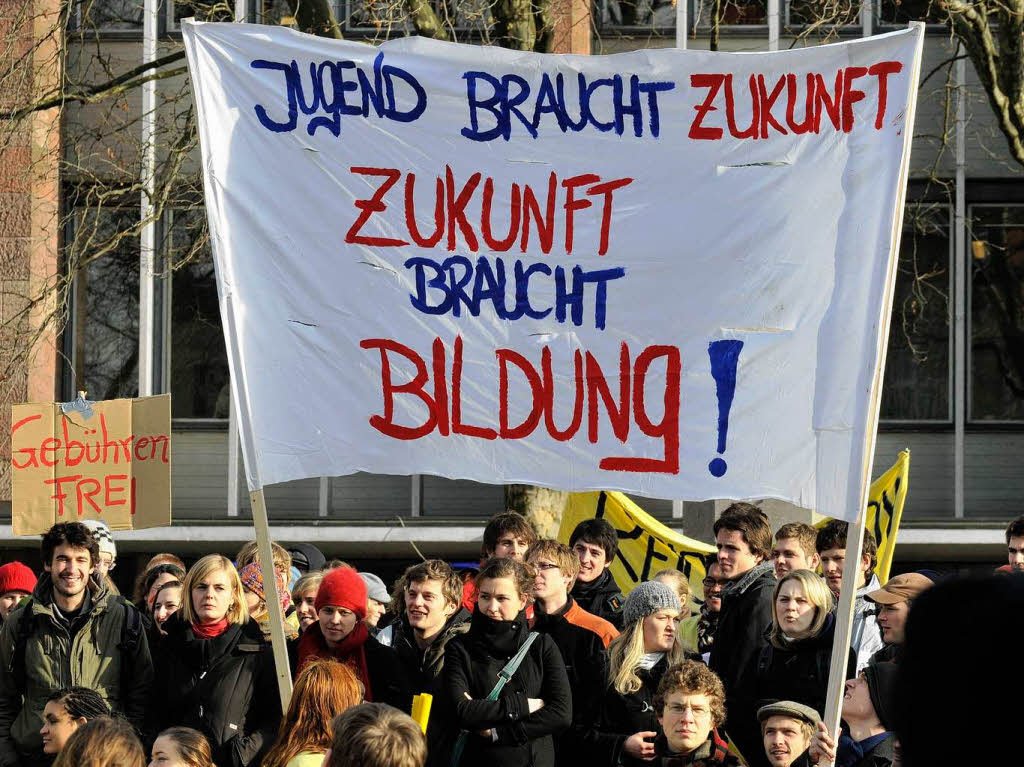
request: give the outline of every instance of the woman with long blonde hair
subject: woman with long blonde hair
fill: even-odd
[[[777,582],[773,595],[772,624],[768,631],[769,644],[761,651],[756,670],[758,697],[794,701],[811,707],[824,715],[835,625],[833,597],[824,579],[810,570],[796,570],[788,573]],[[850,648],[847,668],[847,679],[852,678],[856,671],[856,653]]]
[[[298,675],[286,715],[281,722],[276,743],[264,759],[261,767],[320,767],[326,752],[331,747],[333,718],[363,700],[363,689],[354,672],[346,665],[332,659],[318,659],[309,662]]]
[[[166,635],[154,655],[155,671],[151,712],[148,730],[153,733],[174,726],[188,726],[208,737],[216,764],[255,767],[273,739],[281,712],[270,646],[264,642],[258,623],[250,618],[238,573],[228,558],[211,554],[199,560],[187,573],[183,586],[183,605],[162,625]]]
[[[600,752],[608,758],[607,765],[646,765],[654,755],[654,741],[659,727],[653,701],[659,682],[667,667],[686,659],[686,653],[676,639],[682,606],[675,590],[660,582],[648,581],[636,586],[623,603],[623,631],[609,646],[609,686],[603,702],[600,724]]]

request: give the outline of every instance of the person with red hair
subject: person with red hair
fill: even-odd
[[[386,703],[406,712],[411,710],[412,696],[407,682],[400,671],[402,666],[395,651],[381,644],[371,636],[365,622],[367,602],[367,589],[364,581],[352,567],[339,567],[329,572],[321,582],[314,604],[318,619],[302,634],[298,649],[298,667],[301,672],[311,660],[319,658],[332,658],[349,666],[363,685],[365,701]]]

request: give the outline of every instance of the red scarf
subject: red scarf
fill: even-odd
[[[213,623],[200,624],[192,623],[192,629],[196,638],[205,640],[217,637],[223,634],[227,629],[229,625],[228,619],[226,616],[222,619]]]
[[[370,634],[364,621],[358,621],[352,632],[332,649],[328,647],[318,622],[313,624],[302,634],[298,649],[298,668],[300,672],[310,660],[319,658],[326,659],[334,659],[346,664],[356,673],[364,688],[364,703],[373,701],[364,645]]]

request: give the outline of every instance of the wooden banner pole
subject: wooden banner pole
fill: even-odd
[[[249,493],[257,542],[260,568],[263,575],[265,598],[270,621],[272,646],[278,686],[283,712],[287,710],[292,691],[291,671],[287,651],[283,612],[278,591],[269,531],[268,519],[263,487]]]
[[[925,25],[920,22],[912,22],[908,26],[916,31],[918,36],[912,70],[910,74],[912,84],[904,124],[904,151],[894,218],[884,299],[880,308],[877,364],[871,384],[871,400],[863,450],[863,470],[856,517],[849,525],[845,558],[833,644],[824,723],[837,744],[852,629],[853,616],[862,549],[866,508],[869,496],[880,408],[881,395],[894,296],[911,149]]]

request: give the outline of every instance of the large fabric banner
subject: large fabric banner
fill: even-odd
[[[614,489],[667,499],[780,498],[849,519],[860,501],[895,268],[922,30],[779,53],[728,54],[658,49],[611,56],[544,55],[408,38],[377,46],[309,37],[280,27],[189,22],[182,28],[197,105],[209,222],[249,486],[359,471],[432,474],[495,483],[524,482],[577,491]]]

